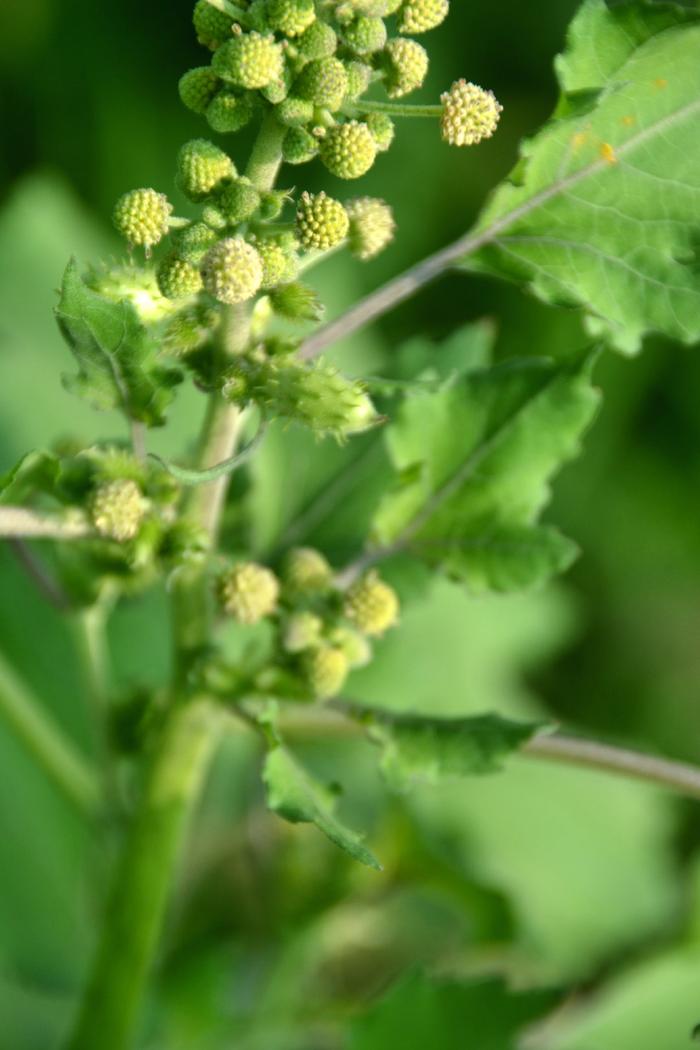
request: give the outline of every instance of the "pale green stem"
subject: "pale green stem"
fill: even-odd
[[[199,793],[220,728],[219,710],[200,700],[174,709],[146,773],[142,797],[127,839],[105,914],[105,922],[94,969],[72,1038],[66,1046],[72,1050],[128,1050],[134,1043],[146,983],[149,975],[167,905],[172,873],[180,852],[184,830]]]
[[[247,16],[245,11],[233,3],[229,0],[206,0],[210,5],[220,11],[228,15],[233,19],[242,25],[247,26],[248,22]]]
[[[247,176],[259,191],[268,191],[273,188],[282,162],[282,145],[287,129],[277,121],[273,110],[270,110],[263,122],[251,154],[246,172]]]
[[[0,509],[0,538],[40,538],[62,540],[82,539],[94,532],[92,527],[82,515],[66,516],[47,515],[19,506],[4,505]]]
[[[54,722],[30,689],[0,655],[0,714],[51,781],[73,805],[90,816],[96,810],[99,799],[99,791],[96,778],[89,765],[76,750],[71,742]]]
[[[444,108],[440,105],[421,105],[379,101],[364,101],[347,107],[347,112],[351,115],[373,112],[383,113],[389,116],[401,118],[417,118],[440,119]]]

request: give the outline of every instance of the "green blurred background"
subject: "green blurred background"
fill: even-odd
[[[312,831],[285,829],[265,814],[256,780],[255,754],[244,740],[227,745],[218,762],[187,857],[143,1033],[143,1047],[164,1050],[326,1050],[408,1046],[413,1022],[390,1010],[381,1039],[355,1018],[392,981],[413,968],[449,975],[504,974],[521,986],[556,987],[567,1006],[528,1046],[563,1050],[683,1050],[700,1015],[700,823],[698,808],[608,777],[517,763],[501,777],[433,791],[402,805],[384,799],[363,748],[343,742],[309,750],[309,761],[348,784],[347,811],[358,824],[372,827],[372,844],[387,864],[382,877],[354,870]],[[354,695],[396,709],[545,714],[581,731],[695,762],[700,762],[700,364],[696,352],[654,339],[636,361],[603,355],[596,372],[606,403],[580,459],[558,480],[549,516],[582,546],[582,558],[563,582],[535,595],[480,600],[397,567],[396,580],[408,602],[401,630],[386,640],[375,665],[355,677]],[[28,450],[70,433],[85,441],[124,435],[119,419],[96,415],[62,390],[59,374],[71,366],[50,315],[62,269],[70,253],[84,262],[122,255],[108,219],[114,200],[125,189],[148,184],[173,194],[174,154],[185,139],[208,133],[179,103],[175,84],[182,71],[207,60],[190,31],[191,2],[96,5],[85,0],[2,0],[0,7],[0,114],[5,142],[0,161],[0,472]],[[556,100],[552,63],[577,4],[572,0],[542,0],[537,4],[455,0],[449,21],[431,36],[432,73],[419,98],[430,101],[461,74],[494,90],[506,108],[500,134],[476,153],[448,149],[428,122],[401,125],[394,145],[363,183],[362,191],[387,197],[395,208],[400,232],[391,250],[364,268],[338,257],[318,280],[333,312],[467,229],[490,188],[513,166],[519,140],[540,126]],[[68,810],[0,723],[0,1049],[58,1048],[85,971],[110,858],[101,841]],[[586,342],[578,314],[546,308],[514,288],[479,278],[452,276],[422,294],[343,349],[346,361],[381,368],[403,341],[418,336],[438,342],[467,322],[487,317],[497,326],[497,355],[563,355]],[[84,749],[95,746],[85,683],[72,626],[44,605],[8,550],[0,547],[0,651]],[[116,690],[159,682],[167,671],[167,626],[162,593],[128,602],[111,625]],[[284,497],[268,491],[283,469],[305,462],[304,484],[333,467],[337,452],[272,437],[253,482],[252,509],[260,535],[285,516]],[[152,447],[181,455],[197,429],[198,400],[185,392],[168,430],[155,436]],[[452,1024],[446,1011],[444,1047],[481,1047],[464,1039],[464,1013]],[[323,169],[287,169],[289,183],[329,187]],[[248,144],[242,135],[230,146],[234,159],[244,160]],[[329,530],[328,553],[342,553],[343,540]]]

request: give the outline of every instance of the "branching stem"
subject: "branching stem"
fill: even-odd
[[[24,507],[7,505],[0,507],[0,539],[15,538],[42,538],[60,540],[80,539],[90,535],[93,530],[87,520],[81,517],[69,519],[39,513]]]

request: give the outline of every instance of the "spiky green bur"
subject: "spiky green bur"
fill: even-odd
[[[270,297],[270,302],[275,313],[284,318],[291,321],[318,321],[322,319],[324,309],[316,292],[308,286],[297,281],[279,286],[274,289]]]
[[[327,645],[323,645],[304,654],[303,661],[303,668],[306,679],[313,696],[319,700],[329,699],[337,695],[345,683],[349,670],[346,656],[342,649]]]
[[[233,21],[229,16],[216,8],[206,0],[197,0],[193,14],[193,23],[198,42],[213,51],[231,37]]]
[[[295,253],[277,239],[272,237],[251,238],[251,242],[257,251],[262,263],[263,274],[261,286],[261,290],[270,290],[281,284],[293,280],[297,273],[298,263]]]
[[[360,382],[348,379],[322,361],[307,365],[292,361],[279,363],[272,361],[256,377],[255,398],[276,415],[296,421],[322,435],[331,435],[340,440],[363,431],[376,424],[378,418],[373,405]]]
[[[477,144],[493,135],[497,128],[503,108],[492,92],[483,89],[476,85],[462,79],[455,82],[449,90],[441,95],[442,110],[441,129],[443,139],[451,145],[463,147]]]
[[[178,87],[180,97],[184,105],[196,114],[203,115],[220,88],[221,82],[210,66],[194,68],[186,72],[180,79]]]
[[[177,181],[180,188],[191,201],[201,201],[211,194],[223,181],[236,175],[235,167],[230,157],[223,151],[206,139],[195,139],[185,144],[180,151],[177,164]]]
[[[117,202],[113,215],[114,226],[131,246],[143,246],[149,249],[158,243],[168,233],[169,219],[172,213],[172,206],[165,195],[149,188],[143,188],[127,192]]]
[[[330,632],[329,640],[333,646],[340,649],[345,655],[349,668],[355,670],[366,666],[370,663],[372,656],[372,650],[367,638],[353,628],[342,625],[336,627]]]
[[[326,592],[331,586],[333,579],[333,571],[327,560],[322,553],[312,548],[304,547],[294,549],[289,552],[285,560],[282,573],[282,578],[285,589],[291,596],[297,597],[302,595],[321,594]]]
[[[304,33],[316,19],[314,0],[268,0],[267,9],[267,17],[270,27],[291,38],[297,37]]]
[[[271,35],[264,35],[254,31],[237,36],[216,51],[211,66],[221,78],[241,87],[252,90],[264,88],[283,78],[283,50]]]
[[[381,18],[360,15],[343,28],[343,39],[346,45],[358,55],[369,55],[382,50],[386,44],[387,38],[386,26]]]
[[[277,107],[276,116],[279,122],[288,127],[298,127],[309,123],[313,120],[314,114],[314,104],[307,99],[294,96],[289,96]]]
[[[132,480],[125,477],[98,485],[92,497],[90,505],[90,516],[95,527],[101,536],[120,542],[125,542],[134,538],[138,532],[147,511],[148,505],[138,484]]]
[[[166,352],[179,356],[194,352],[206,344],[210,339],[220,320],[218,311],[214,308],[205,303],[195,303],[185,307],[177,312],[169,321],[163,334],[163,347]]]
[[[219,579],[219,598],[224,612],[235,619],[239,624],[253,625],[275,612],[279,595],[279,583],[271,570],[256,563],[249,562],[236,564],[222,574]]]
[[[283,143],[282,151],[285,162],[294,165],[307,163],[316,157],[319,151],[319,140],[303,127],[292,127],[286,134]]]
[[[245,127],[252,120],[255,110],[253,99],[247,94],[237,94],[233,89],[223,89],[216,94],[206,108],[206,118],[211,128],[219,134],[235,133]]]
[[[100,295],[114,302],[126,300],[133,305],[141,321],[145,324],[154,324],[173,313],[173,305],[160,293],[154,271],[150,268],[145,269],[132,265],[121,265],[105,269],[93,269],[85,276],[85,283]]]
[[[449,13],[449,0],[405,0],[399,12],[398,27],[400,32],[406,34],[420,34],[431,30],[442,24]]]
[[[367,197],[361,197],[348,202],[346,207],[350,221],[348,242],[351,252],[363,261],[373,258],[386,248],[393,239],[396,227],[392,209],[387,203],[380,199]]]
[[[348,84],[347,75],[343,63],[335,57],[329,57],[308,63],[304,68],[295,85],[295,92],[301,99],[305,99],[317,106],[326,108],[333,112],[338,110],[346,96]]]
[[[263,266],[258,252],[241,237],[222,239],[210,249],[202,263],[202,272],[204,287],[217,301],[230,305],[234,305],[251,299],[260,288],[263,278]]]
[[[315,195],[304,192],[299,199],[296,217],[296,229],[302,246],[308,249],[329,249],[341,243],[347,235],[349,227],[348,215],[342,204],[322,191]]]
[[[373,75],[373,71],[372,67],[362,62],[356,61],[346,62],[346,72],[348,80],[347,97],[350,100],[355,100],[361,97],[367,90],[372,80]]]
[[[260,207],[260,195],[250,181],[244,177],[227,184],[220,193],[218,199],[218,204],[228,224],[237,225],[250,219]]]
[[[295,42],[298,54],[303,61],[313,61],[334,55],[337,49],[338,43],[337,35],[331,26],[326,23],[316,20]]]
[[[389,149],[393,141],[395,134],[395,125],[391,117],[384,113],[380,112],[372,112],[365,117],[365,121],[375,141],[379,150],[383,152]]]
[[[177,233],[174,239],[175,251],[180,258],[195,266],[199,265],[208,250],[217,240],[217,234],[205,222],[194,222]]]
[[[386,78],[386,89],[390,98],[400,98],[423,86],[428,71],[429,61],[427,51],[420,44],[415,41],[403,38],[397,38],[389,41],[384,52],[387,67]]]
[[[292,654],[297,654],[313,648],[320,645],[323,628],[323,623],[320,617],[310,611],[300,611],[289,616],[284,623],[282,634],[282,645],[285,651]]]
[[[398,622],[399,602],[395,591],[380,579],[376,571],[372,571],[356,582],[346,592],[343,610],[346,619],[365,635],[372,636],[379,636]]]
[[[198,293],[203,287],[202,278],[198,268],[180,257],[175,253],[170,253],[160,262],[157,272],[158,285],[161,292],[165,297],[171,300],[176,300],[192,296]]]
[[[333,174],[342,179],[349,180],[359,178],[368,172],[373,165],[377,154],[377,145],[367,125],[354,120],[330,128],[321,142],[320,157],[325,167]]]

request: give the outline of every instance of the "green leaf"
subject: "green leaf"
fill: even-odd
[[[359,862],[380,871],[382,867],[369,849],[364,845],[360,836],[337,820],[333,814],[334,793],[313,779],[306,769],[301,767],[290,753],[281,747],[274,747],[267,755],[264,766],[263,779],[267,789],[267,799],[269,808],[290,823],[313,823],[335,844]]]
[[[169,473],[183,484],[193,486],[208,483],[221,477],[229,475],[245,464],[258,446],[264,435],[265,427],[264,422],[259,428],[256,434],[242,450],[233,456],[228,458],[209,468],[200,470],[182,467],[151,452],[150,457],[156,461]]]
[[[120,409],[130,418],[154,426],[165,422],[165,411],[173,397],[173,386],[180,381],[180,373],[156,364],[156,345],[144,326],[140,322],[133,305],[126,301],[114,302],[102,297],[87,287],[80,276],[76,262],[73,258],[66,268],[56,315],[60,329],[79,364],[78,376],[63,378],[67,388],[100,409]]]
[[[549,494],[548,482],[561,465],[577,452],[580,437],[595,413],[599,397],[590,382],[591,354],[571,364],[558,365],[542,360],[516,361],[445,383],[439,391],[409,398],[387,432],[389,450],[398,474],[398,485],[382,502],[375,520],[375,533],[382,546],[409,541],[411,549],[431,563],[442,566],[451,576],[468,584],[475,591],[515,589],[541,581],[571,563],[575,548],[555,532],[535,525]]]
[[[490,774],[501,770],[505,759],[543,728],[543,723],[513,721],[494,714],[461,719],[402,716],[383,717],[370,726],[370,734],[383,750],[381,768],[389,784],[396,790],[405,790],[417,781],[435,785],[447,777]]]
[[[461,983],[454,981],[432,981],[417,973],[402,980],[362,1018],[354,1024],[350,1041],[350,1050],[392,1050],[399,1047],[403,1050],[457,1050],[513,1050],[519,1045],[518,1036],[526,1025],[542,1017],[553,1006],[553,997],[547,992],[514,993],[509,991],[502,981],[496,979]]]
[[[17,464],[0,477],[0,503],[24,503],[34,492],[51,492],[54,488],[60,472],[60,463],[57,457],[51,453],[43,451],[33,451],[22,457]]]
[[[664,4],[650,5],[636,0],[611,8],[601,0],[586,0],[570,29],[567,50],[556,63],[563,94],[553,121],[523,147],[521,160],[508,181],[498,189],[481,216],[475,232],[484,244],[462,263],[467,268],[491,272],[527,284],[544,302],[585,308],[590,330],[627,354],[637,350],[645,333],[660,332],[689,344],[700,339],[700,273],[697,262],[700,223],[700,12]]]

